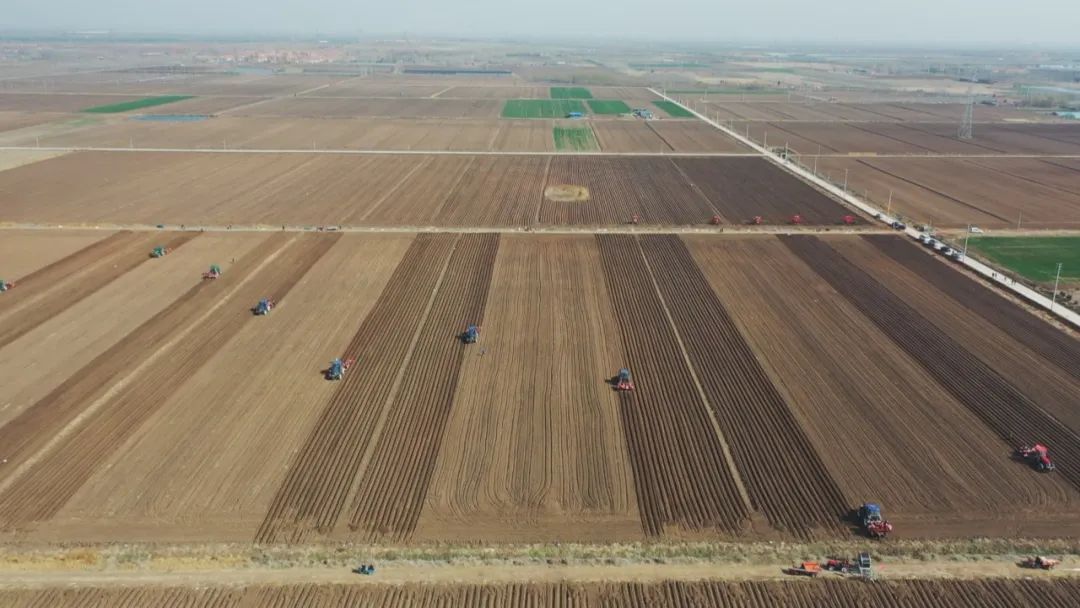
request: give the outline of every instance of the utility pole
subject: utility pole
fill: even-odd
[[[1022,211],[1020,211],[1018,217],[1017,227],[1018,231],[1021,227],[1022,217]]]
[[[890,188],[889,193],[887,207],[887,215],[891,215],[891,206],[893,194],[893,190],[891,189]]]
[[[968,240],[970,236],[971,230],[971,224],[967,224],[967,230],[965,235],[964,246],[962,256],[965,260],[968,248]]]
[[[845,167],[844,182],[843,188],[844,192],[847,192],[848,186],[848,175],[849,169]]]
[[[1053,310],[1053,308],[1056,302],[1056,298],[1058,290],[1060,276],[1062,267],[1062,263],[1060,261],[1057,265],[1057,269],[1052,298],[1050,309],[1051,313]]]

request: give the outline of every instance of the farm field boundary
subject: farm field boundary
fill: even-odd
[[[133,608],[146,605],[227,608],[246,606],[272,606],[276,608],[348,606],[412,606],[418,608],[436,608],[446,606],[485,606],[491,608],[594,608],[631,607],[772,608],[776,606],[805,606],[911,608],[946,606],[953,608],[981,608],[987,606],[1038,606],[1046,608],[1070,608],[1080,590],[1080,582],[1077,578],[1055,577],[1051,579],[901,580],[867,581],[831,578],[809,583],[802,581],[695,581],[667,580],[644,582],[502,582],[483,584],[390,584],[368,583],[340,584],[308,584],[188,587],[151,586],[12,589],[0,591],[0,603],[17,607],[44,606],[63,608],[93,605]]]
[[[459,337],[464,324],[482,324],[500,237],[495,234],[473,234],[460,237],[423,327],[416,337],[414,353],[407,362],[398,380],[400,390],[393,396],[385,424],[373,447],[370,459],[358,482],[349,525],[351,530],[377,538],[386,537],[398,541],[407,540],[416,528],[441,448],[454,399],[460,370],[467,347]]]
[[[250,312],[251,302],[267,296],[277,302],[282,301],[297,282],[339,239],[341,235],[305,235],[287,242],[274,261],[274,269],[268,270],[261,259],[252,260],[257,265],[252,280],[240,283],[222,306],[225,310],[202,319],[171,346],[167,357],[148,360],[146,365],[136,370],[142,381],[113,387],[104,397],[109,406],[93,411],[83,423],[59,440],[58,444],[34,462],[0,494],[0,521],[7,527],[17,527],[53,516],[111,454],[117,449],[197,370],[247,323],[254,318]]]
[[[1061,276],[1066,282],[1080,280],[1080,237],[983,237],[969,238],[969,246],[995,263],[1034,281],[1052,284],[1056,275],[1056,263],[1064,261],[1074,262],[1063,266]]]
[[[29,290],[22,291],[28,286],[24,284],[0,301],[0,348],[11,343],[53,317],[74,306],[141,264],[150,262],[149,250],[163,239],[151,234],[126,233],[124,248],[106,252],[108,245],[116,244],[111,236],[103,247],[90,247],[65,258],[28,277]],[[175,249],[196,237],[198,233],[178,233],[163,241],[166,248]]]
[[[840,523],[849,508],[842,493],[782,397],[681,240],[675,236],[644,236],[639,241],[644,255],[711,408],[731,448],[732,456],[747,489],[753,507],[765,515],[773,527],[804,537],[812,536],[816,527],[830,535],[842,534],[845,530]],[[764,452],[770,455],[767,461],[761,457]]]
[[[212,282],[199,282],[169,306],[148,320],[98,356],[0,429],[0,444],[3,448],[3,455],[13,466],[0,468],[0,488],[8,483],[22,463],[27,462],[55,436],[59,436],[72,420],[77,419],[83,410],[107,393],[107,389],[146,359],[147,353],[182,336],[189,325],[215,307],[215,303],[233,292],[259,265],[263,259],[274,255],[293,237],[289,235],[275,235],[265,240],[237,262],[227,274]]]
[[[807,236],[780,236],[781,240],[800,258],[914,358],[944,387],[1001,438],[1007,444],[1030,444],[1039,442],[1053,445],[1056,453],[1060,455],[1058,473],[1076,488],[1080,488],[1080,456],[1080,438],[1020,391],[1016,387],[865,272],[821,240]]]
[[[423,325],[457,242],[456,235],[417,235],[374,305],[346,348],[343,357],[357,361],[355,368],[346,373],[291,465],[287,476],[278,490],[255,537],[256,542],[299,542],[312,533],[328,534],[333,531],[371,443],[379,420],[393,395],[396,379],[414,349],[413,338]]]
[[[635,376],[636,390],[620,392],[619,399],[623,430],[628,445],[643,528],[648,536],[660,536],[668,528],[696,531],[711,529],[734,535],[744,530],[749,523],[750,509],[745,491],[725,453],[726,449],[715,431],[706,406],[695,387],[696,382],[680,348],[678,338],[670,324],[659,320],[667,319],[665,310],[635,237],[619,235],[597,235],[604,274],[613,303],[630,371],[651,370],[650,376]]]

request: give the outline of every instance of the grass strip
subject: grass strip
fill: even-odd
[[[563,127],[555,126],[553,132],[554,143],[557,151],[594,151],[599,149],[599,147],[591,127]]]
[[[592,99],[592,95],[589,89],[582,87],[550,87],[550,97],[553,99]]]
[[[694,118],[695,116],[691,112],[679,105],[673,102],[665,100],[653,101],[653,104],[665,111],[669,116],[677,118]]]
[[[167,104],[193,98],[192,96],[173,95],[175,96],[158,96],[145,98],[124,102],[91,107],[80,111],[84,113],[95,113],[100,114],[119,113]]]
[[[588,100],[587,103],[592,113],[600,115],[608,115],[629,114],[632,110],[626,103],[620,100]]]
[[[505,118],[566,118],[570,112],[577,112],[586,113],[586,108],[581,101],[569,99],[512,99],[505,102],[501,116]]]
[[[997,264],[1015,272],[1030,280],[1051,283],[1055,280],[1058,262],[1062,263],[1061,277],[1062,281],[1071,281],[1080,280],[1080,237],[1064,236],[1060,237],[970,237],[969,248],[974,249]]]

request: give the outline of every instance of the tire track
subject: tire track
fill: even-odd
[[[413,336],[423,324],[431,296],[436,292],[456,243],[456,235],[421,234],[416,237],[378,299],[347,347],[343,356],[356,359],[355,367],[345,375],[291,466],[287,476],[278,490],[256,535],[255,542],[297,542],[313,530],[325,534],[332,531],[344,506],[346,495],[359,473],[362,459],[372,440],[375,424],[386,405],[394,383],[412,348],[405,336]]]
[[[933,286],[977,314],[1073,377],[1080,380],[1080,341],[1052,326],[1014,302],[999,296],[979,282],[947,266],[900,237],[891,235],[864,235],[863,238],[894,260],[917,273]]]
[[[845,529],[840,523],[848,508],[842,493],[789,408],[678,236],[641,236],[639,242],[664,300],[709,404],[732,450],[733,456],[754,508],[765,515],[773,527],[790,532],[802,538],[809,538],[816,527],[839,535]]]
[[[151,260],[149,256],[150,244],[159,241],[159,236],[134,235],[123,240],[123,245],[107,253],[100,250],[86,254],[85,249],[70,256],[45,269],[61,264],[58,268],[65,268],[73,271],[47,281],[37,280],[31,284],[31,291],[26,294],[22,293],[23,285],[11,294],[19,296],[29,295],[21,301],[16,298],[11,301],[12,307],[0,307],[0,347],[6,346],[53,317],[72,307],[105,287],[126,273]],[[174,250],[196,237],[199,233],[182,233],[169,239],[163,245]],[[72,279],[59,285],[55,283],[68,278]],[[3,314],[4,308],[11,310],[10,314]],[[0,305],[10,303],[0,299]],[[86,260],[87,255],[95,256]],[[18,308],[19,303],[27,304]]]
[[[664,322],[666,314],[637,244],[632,236],[597,235],[603,269],[618,321],[625,353],[637,387],[635,391],[620,393],[620,414],[629,451],[643,528],[648,536],[660,536],[667,526],[679,526],[687,530],[717,529],[733,534],[740,532],[749,521],[750,511],[741,495],[738,482],[731,472],[720,440],[714,430],[707,410],[694,386],[694,381],[670,324]]]
[[[27,460],[90,404],[105,393],[109,387],[125,373],[134,368],[161,345],[167,343],[214,305],[215,301],[227,295],[268,256],[281,249],[289,238],[286,234],[275,233],[239,260],[227,273],[216,281],[200,281],[172,304],[155,315],[72,375],[48,394],[0,429],[0,455],[9,460],[9,466],[0,467],[0,485],[6,482],[20,463]]]
[[[386,423],[360,480],[349,525],[352,530],[365,532],[375,538],[388,537],[398,541],[406,539],[415,530],[435,467],[453,404],[461,364],[466,348],[457,337],[467,323],[481,325],[499,241],[498,234],[471,234],[462,236],[446,270],[446,276],[439,288],[435,301],[417,341],[415,356],[411,357],[400,380],[400,392],[394,397]]]
[[[1080,489],[1080,437],[1052,417],[1002,376],[866,273],[816,237],[798,236],[780,236],[781,241],[919,363],[945,388],[1008,444],[1045,443],[1057,457],[1058,473],[1076,488]]]
[[[224,295],[223,311],[203,318],[174,344],[167,344],[168,352],[137,372],[139,381],[123,385],[111,395],[106,394],[107,402],[57,445],[11,482],[0,497],[0,521],[6,527],[18,527],[33,521],[42,521],[54,515],[112,454],[196,371],[200,368],[252,318],[249,308],[252,302],[267,295],[280,302],[306,272],[340,238],[339,234],[327,235],[304,235],[283,245],[272,269],[266,269],[258,258],[252,260],[256,274],[250,282],[240,279],[235,289]]]

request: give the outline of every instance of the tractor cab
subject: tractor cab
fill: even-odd
[[[150,257],[155,258],[159,258],[163,257],[170,252],[169,248],[161,246],[155,248],[150,252]]]
[[[9,283],[0,278],[0,292],[6,292],[14,287],[14,283]]]
[[[892,525],[887,521],[883,517],[880,505],[876,503],[864,503],[859,509],[858,514],[858,518],[865,532],[872,538],[883,538],[889,534],[892,530]]]
[[[635,390],[635,387],[630,370],[627,368],[620,369],[616,378],[615,385],[616,390],[623,391],[630,391]]]
[[[480,328],[476,325],[469,325],[466,330],[461,336],[462,342],[466,344],[475,344],[478,340]]]
[[[268,298],[262,298],[252,310],[256,316],[260,316],[267,315],[275,306],[274,301]]]
[[[341,380],[344,374],[354,363],[354,359],[343,359],[339,358],[332,361],[329,367],[325,372],[325,376],[327,380]]]

